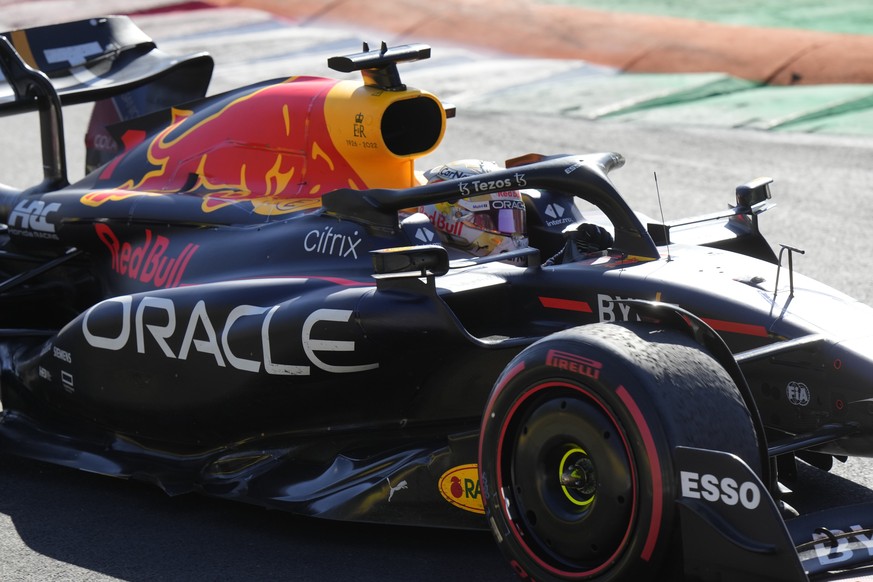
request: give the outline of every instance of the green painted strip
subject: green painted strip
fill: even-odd
[[[783,87],[768,86],[702,99],[632,112],[621,116],[622,121],[656,122],[770,130],[816,120],[822,128],[822,119],[830,116],[866,110],[873,107],[873,86],[863,85],[821,85],[819,86]],[[873,124],[868,131],[873,134]]]
[[[869,0],[836,0],[828,2],[821,0],[732,0],[728,2],[719,2],[712,0],[623,0],[606,3],[601,0],[537,0],[542,3],[563,4],[589,9],[693,19],[725,24],[777,28],[788,28],[852,34],[873,34],[873,11]]]

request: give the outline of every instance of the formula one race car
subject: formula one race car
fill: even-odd
[[[170,494],[197,492],[330,519],[489,529],[519,577],[541,580],[807,580],[870,561],[873,509],[864,505],[791,518],[779,497],[778,476],[792,470],[796,457],[825,468],[833,456],[873,455],[871,400],[873,309],[794,272],[791,247],[775,254],[758,230],[759,215],[771,205],[768,178],[740,185],[730,211],[668,223],[650,221],[632,211],[607,177],[624,159],[615,153],[518,157],[492,173],[422,183],[413,163],[438,146],[452,112],[433,95],[402,84],[396,64],[429,57],[426,45],[386,46],[328,60],[335,71],[363,74],[360,81],[295,76],[205,97],[213,63],[205,53],[181,59],[164,54],[125,17],[113,17],[6,33],[0,40],[0,112],[40,111],[45,179],[30,189],[0,186],[0,446],[5,452],[98,473],[153,482]],[[433,222],[416,209],[506,191],[521,191],[529,244],[501,254],[475,256],[441,243]],[[67,184],[61,109],[65,103],[96,102],[87,138],[89,173],[78,183]],[[591,223],[609,234],[604,249],[582,245],[579,237]]]

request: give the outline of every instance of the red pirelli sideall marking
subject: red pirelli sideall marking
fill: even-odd
[[[712,319],[704,318],[701,319],[716,331],[734,333],[759,337],[769,337],[768,331],[764,326]]]
[[[598,379],[603,366],[601,362],[596,361],[576,354],[553,349],[548,351],[546,358],[546,365],[578,374],[594,379]]]
[[[597,405],[615,426],[619,426],[617,419],[596,397],[581,386],[561,381],[553,381],[538,385],[518,399],[507,413],[500,427],[496,461],[497,489],[499,495],[503,490],[501,463],[505,434],[510,421],[522,404],[540,391],[555,388],[569,389],[580,393]],[[577,579],[584,579],[598,574],[613,564],[624,550],[629,540],[634,520],[632,519],[616,551],[599,566],[590,570],[579,572],[571,572],[559,569],[547,563],[529,548],[524,537],[509,514],[505,503],[499,503],[500,509],[505,513],[516,542],[520,544],[529,557],[545,570],[556,576]],[[643,559],[648,560],[652,553],[656,536],[650,534],[643,552]],[[630,468],[633,485],[633,503],[636,504],[639,496],[635,468],[631,462]],[[632,458],[630,447],[625,435],[618,431],[628,457]],[[661,491],[660,473],[653,475],[653,485],[658,495]],[[659,522],[662,510],[659,499],[655,496],[656,500],[653,506],[653,513],[656,508]],[[644,441],[654,444],[654,442],[646,428],[644,432]],[[639,410],[631,398],[630,402],[639,416]],[[631,514],[636,514],[638,508],[634,507]],[[645,433],[649,435],[648,441],[645,438]],[[653,474],[655,467],[660,464],[653,464]],[[617,391],[625,391],[622,386]],[[646,426],[643,421],[641,428]]]
[[[543,307],[554,309],[558,309],[586,313],[592,313],[592,309],[588,303],[584,301],[566,299],[540,296],[539,299]]]
[[[649,531],[641,556],[646,561],[650,560],[656,544],[663,512],[663,504],[662,500],[663,490],[660,461],[652,433],[642,413],[633,398],[623,386],[619,386],[616,392],[631,414],[641,434],[646,452],[651,464],[652,492],[652,512]]]

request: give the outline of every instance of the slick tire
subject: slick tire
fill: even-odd
[[[678,488],[670,452],[679,445],[721,450],[737,454],[760,476],[761,462],[754,426],[738,390],[726,371],[692,339],[677,331],[636,324],[594,324],[554,334],[525,349],[507,366],[491,392],[481,427],[479,467],[487,520],[504,555],[521,579],[547,580],[663,580],[665,556],[676,549],[678,515],[674,503]],[[671,560],[673,568],[681,568],[680,560]]]

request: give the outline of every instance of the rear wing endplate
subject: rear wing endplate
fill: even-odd
[[[212,74],[213,62],[209,54],[203,53],[182,57],[170,56],[158,50],[154,42],[126,16],[112,16],[13,31],[0,34],[0,68],[4,77],[0,81],[0,116],[39,110],[44,173],[44,181],[31,191],[43,191],[68,185],[67,177],[61,106],[102,100],[172,76],[172,82],[198,87],[196,91],[204,94]]]
[[[63,105],[95,101],[118,94],[182,69],[208,82],[212,74],[213,60],[207,53],[200,53],[181,57],[169,55],[157,49],[155,42],[126,16],[111,16],[0,33],[10,44],[24,64],[45,74],[58,94]],[[38,108],[33,99],[18,93],[15,81],[4,68],[4,78],[0,83],[0,115]]]

